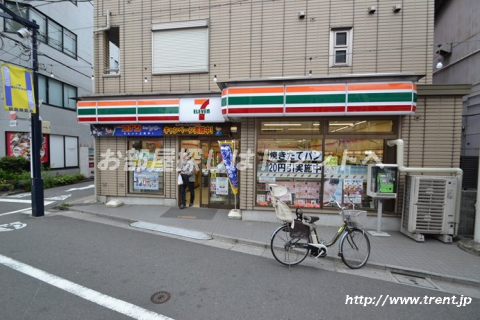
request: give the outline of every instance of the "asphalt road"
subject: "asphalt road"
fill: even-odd
[[[7,230],[0,231],[0,318],[5,320],[16,319],[164,319],[168,317],[175,319],[444,319],[477,319],[480,312],[480,300],[472,299],[469,305],[460,307],[450,304],[436,304],[429,298],[450,297],[454,295],[441,292],[379,280],[315,269],[300,265],[289,270],[272,259],[200,244],[127,227],[76,219],[54,214],[39,218],[19,213],[0,216],[0,227]],[[387,297],[420,297],[422,304],[393,304]],[[161,304],[151,302],[152,294],[162,291],[169,293],[171,299]],[[378,305],[363,306],[368,301]],[[462,297],[458,294],[455,301],[459,302]]]
[[[47,189],[44,190],[44,205],[46,210],[67,201],[70,201],[83,198],[94,194],[94,180],[89,180],[87,181],[70,185]],[[26,192],[24,193],[19,193],[10,195],[4,194],[0,194],[0,215],[19,211],[27,209],[31,209],[31,192]]]

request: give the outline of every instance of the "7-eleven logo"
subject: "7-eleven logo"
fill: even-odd
[[[205,116],[206,114],[210,114],[210,109],[207,109],[210,103],[210,99],[195,99],[194,101],[194,105],[195,107],[199,107],[199,109],[195,109],[193,110],[194,114],[198,114],[199,116],[199,120],[205,120]]]

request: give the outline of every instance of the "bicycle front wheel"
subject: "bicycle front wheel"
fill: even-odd
[[[308,239],[300,238],[290,238],[290,231],[288,225],[284,225],[277,229],[272,236],[271,241],[271,251],[275,259],[282,264],[287,265],[295,265],[301,263],[307,256],[309,252],[308,245]]]
[[[363,267],[366,263],[369,257],[370,253],[370,243],[368,238],[366,234],[363,230],[357,229],[351,229],[344,234],[341,240],[340,245],[340,254],[343,261],[345,265],[352,269],[357,269]]]

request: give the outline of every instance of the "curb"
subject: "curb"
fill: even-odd
[[[378,270],[415,277],[426,278],[463,285],[478,287],[480,287],[480,281],[459,277],[431,272],[423,270],[373,262],[367,262],[365,267]],[[269,244],[242,238],[238,238],[212,233],[211,235],[213,239],[234,244],[239,244],[266,249],[270,248]],[[112,216],[100,213],[69,207],[69,211],[73,211],[93,215],[99,217],[117,221],[124,222],[130,225],[130,224],[138,221],[134,220]],[[321,259],[326,259],[331,261],[342,262],[341,258],[332,256],[327,256]],[[188,229],[188,230],[205,233],[204,231],[193,229]]]
[[[458,247],[463,250],[474,255],[479,256],[480,256],[480,243],[477,242],[473,240],[462,240],[458,241]]]
[[[373,262],[367,262],[365,267],[378,270],[415,277],[425,278],[464,285],[480,287],[480,281],[465,278],[442,274],[435,273],[428,271],[417,269],[399,266],[384,264]],[[222,241],[237,244],[241,244],[268,249],[270,248],[269,244],[265,244],[260,242],[239,238],[235,238],[222,235],[212,234],[213,238]],[[321,259],[324,259],[343,263],[341,258],[333,256],[327,256]]]
[[[99,217],[104,218],[111,220],[123,222],[130,224],[131,223],[137,222],[137,220],[132,220],[130,219],[113,216],[108,215],[100,213],[93,212],[80,209],[77,209],[72,207],[68,207],[68,209],[62,211],[70,211],[83,213]]]

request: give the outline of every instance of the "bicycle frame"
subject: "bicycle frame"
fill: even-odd
[[[307,223],[310,229],[310,241],[312,241],[308,243],[309,250],[315,248],[319,249],[319,253],[316,257],[321,256],[323,250],[327,255],[327,248],[335,244],[344,232],[348,231],[348,226],[345,220],[342,225],[337,231],[337,232],[330,241],[326,243],[323,241],[319,241],[318,233],[317,232],[315,223]],[[339,253],[341,253],[341,249],[339,246]],[[324,239],[319,238],[322,240]]]

